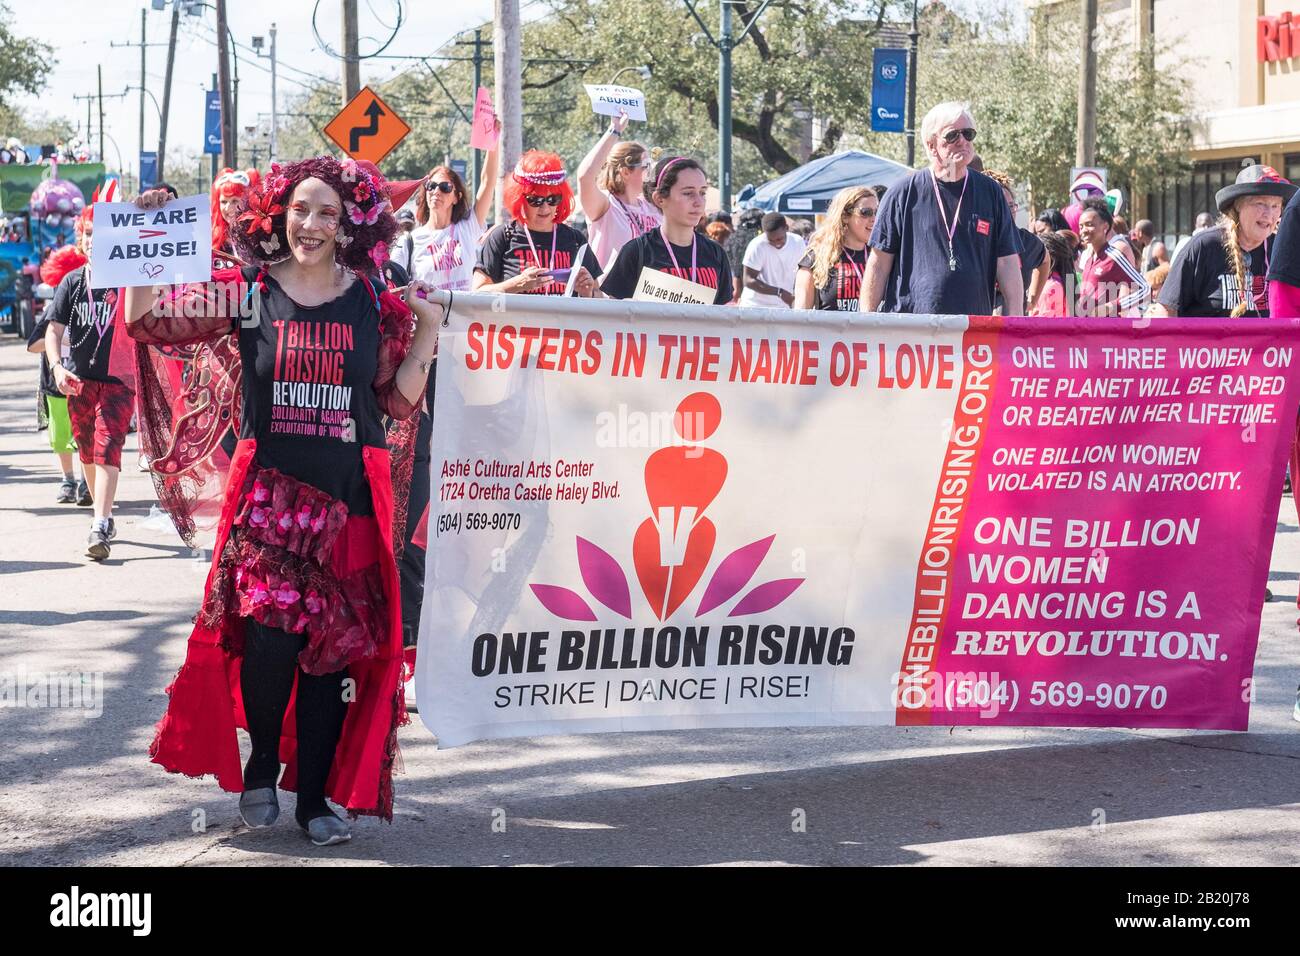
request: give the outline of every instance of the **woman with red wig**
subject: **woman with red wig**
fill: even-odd
[[[600,296],[596,279],[602,271],[581,234],[564,223],[572,211],[574,198],[559,155],[531,149],[521,156],[504,188],[504,204],[514,220],[496,226],[483,241],[475,268],[473,291],[564,295],[570,270],[575,267],[579,270],[574,285],[575,294],[582,297]],[[573,262],[580,249],[586,249],[582,263]]]
[[[257,169],[235,170],[228,167],[223,169],[214,181],[211,190],[211,209],[213,268],[234,268],[241,262],[234,250],[232,230],[237,229],[237,219],[243,213],[249,193],[261,181]]]
[[[400,544],[412,441],[386,437],[382,417],[408,420],[419,406],[436,349],[438,317],[420,282],[407,287],[405,303],[376,277],[396,228],[383,178],[371,164],[320,157],[278,166],[252,188],[234,234],[235,251],[249,266],[215,272],[212,281],[155,296],[149,287],[127,289],[125,312],[131,337],[141,342],[181,344],[234,335],[242,360],[240,440],[231,466],[211,567],[184,664],[169,689],[169,703],[149,751],[154,763],[190,776],[214,773],[223,789],[240,793],[240,816],[249,827],[270,826],[279,815],[276,786],[297,792],[295,819],[317,846],[350,840],[349,824],[329,810],[327,796],[349,812],[392,818],[392,768],[397,756],[397,727],[407,720],[400,684],[402,664],[400,604],[393,551]],[[241,769],[236,722],[247,726],[253,750]],[[136,201],[142,208],[156,208],[165,198],[150,190]]]

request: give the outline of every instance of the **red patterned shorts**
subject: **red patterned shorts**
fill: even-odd
[[[81,394],[67,396],[70,422],[80,461],[84,464],[103,465],[120,468],[121,456],[134,406],[134,392],[124,384],[83,379]]]

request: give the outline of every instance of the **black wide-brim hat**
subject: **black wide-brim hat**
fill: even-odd
[[[1226,213],[1236,199],[1246,196],[1278,196],[1286,204],[1296,192],[1298,187],[1279,175],[1272,167],[1256,164],[1245,168],[1239,173],[1234,184],[1225,187],[1216,193],[1216,203],[1220,212]]]

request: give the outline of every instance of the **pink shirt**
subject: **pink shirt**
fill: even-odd
[[[587,224],[590,247],[602,269],[608,269],[619,248],[633,239],[658,227],[663,220],[659,210],[641,196],[634,202],[629,202],[613,195],[602,188],[600,192],[607,200],[608,206],[604,214]]]
[[[1058,273],[1053,273],[1045,283],[1034,308],[1030,314],[1034,316],[1053,317],[1062,317],[1067,315],[1064,285]]]

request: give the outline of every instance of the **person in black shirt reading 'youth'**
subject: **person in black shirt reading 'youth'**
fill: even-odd
[[[703,213],[707,191],[707,177],[697,160],[683,157],[667,157],[660,160],[653,171],[651,199],[662,211],[664,219],[661,227],[635,238],[620,249],[602,283],[602,291],[610,298],[627,299],[634,295],[643,269],[648,267],[714,289],[714,305],[726,305],[732,298],[732,279],[727,255],[722,246],[694,230]]]
[[[577,296],[585,297],[599,294],[596,278],[602,273],[593,253],[588,249],[582,263],[574,263],[574,258],[585,243],[582,235],[562,222],[572,212],[573,194],[567,181],[560,158],[553,154],[531,149],[520,158],[505,187],[504,202],[514,221],[500,224],[488,233],[480,248],[472,285],[472,291],[564,295],[571,268],[580,269],[573,288]]]
[[[1215,198],[1222,215],[1215,227],[1196,234],[1176,255],[1156,305],[1146,313],[1150,317],[1203,316],[1238,316],[1251,312],[1262,317],[1268,315],[1266,279],[1271,259],[1275,259],[1274,234],[1286,203],[1298,189],[1269,167],[1254,164],[1241,171],[1235,183],[1219,190]]]
[[[929,158],[929,167],[892,183],[881,205],[870,241],[872,247],[863,294],[863,309],[876,312],[887,301],[892,311],[928,314],[991,314],[995,281],[1009,302],[1024,300],[1017,239],[1009,210],[1000,188],[986,176],[968,168],[974,156],[975,124],[968,104],[953,102],[939,104],[928,112],[921,124],[921,137]]]
[[[832,199],[827,210],[825,224],[810,238],[808,251],[799,262],[795,284],[793,308],[844,311],[858,311],[867,254],[867,244],[880,202],[872,187],[856,186],[840,190]]]

